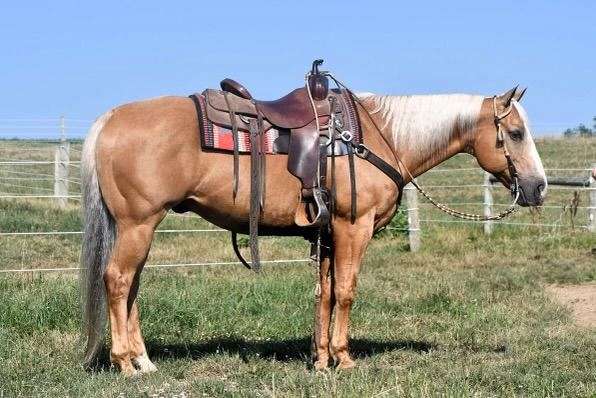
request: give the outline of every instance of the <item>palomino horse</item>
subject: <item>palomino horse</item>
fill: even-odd
[[[240,158],[240,188],[233,202],[232,155],[202,151],[199,139],[195,106],[188,97],[162,97],[121,106],[106,113],[95,122],[85,142],[83,153],[85,232],[82,256],[86,302],[87,363],[94,360],[102,341],[107,309],[111,330],[111,360],[126,375],[155,371],[155,367],[148,357],[139,324],[139,312],[136,302],[141,272],[147,257],[156,227],[172,207],[194,212],[221,228],[242,232],[247,230],[249,208],[250,160],[247,155]],[[474,155],[483,169],[495,175],[507,187],[512,181],[502,146],[498,145],[495,114],[508,114],[499,122],[505,143],[519,177],[520,193],[517,203],[523,206],[541,205],[546,192],[546,177],[531,135],[525,111],[519,103],[523,92],[513,89],[497,97],[466,95],[390,96],[360,95],[359,110],[363,134],[368,148],[401,172],[407,182],[456,154],[464,152]],[[371,164],[360,159],[356,160],[357,208],[355,222],[351,223],[348,160],[344,157],[336,159],[337,202],[332,220],[333,258],[323,258],[320,265],[320,288],[317,296],[313,351],[316,369],[325,369],[333,358],[341,369],[355,366],[348,352],[348,321],[362,258],[373,233],[388,223],[396,211],[399,188],[384,174]],[[298,205],[300,184],[286,169],[287,155],[272,155],[267,158],[265,204],[261,220],[261,233],[281,235],[302,235],[301,231],[294,223],[294,212]],[[335,310],[334,330],[330,336],[331,313]]]

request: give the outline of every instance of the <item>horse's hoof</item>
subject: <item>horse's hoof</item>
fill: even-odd
[[[150,361],[148,363],[141,366],[140,365],[138,371],[143,374],[146,374],[155,372],[158,370],[156,366]]]
[[[121,368],[120,373],[124,376],[128,378],[134,377],[139,375],[139,371],[137,371],[131,364],[130,366],[122,367]]]
[[[324,359],[326,360],[317,360],[314,364],[313,366],[315,371],[324,371],[328,369],[328,359]]]
[[[143,353],[143,354],[139,356],[132,359],[132,362],[136,368],[137,368],[139,373],[143,374],[152,373],[157,371],[157,368],[152,362],[149,358],[146,353]]]
[[[346,359],[341,360],[337,366],[338,370],[339,369],[345,370],[354,368],[356,365],[355,361],[349,358],[344,358]]]

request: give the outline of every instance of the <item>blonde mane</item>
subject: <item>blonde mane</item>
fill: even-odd
[[[476,95],[457,94],[437,95],[382,96],[366,93],[362,93],[361,98],[372,105],[368,109],[371,114],[377,114],[384,124],[379,126],[387,139],[392,143],[394,152],[405,149],[431,157],[439,157],[446,150],[449,143],[455,134],[467,135],[472,133],[477,122],[484,97]]]

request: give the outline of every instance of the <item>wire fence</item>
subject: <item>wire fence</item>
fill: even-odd
[[[61,139],[11,140],[0,140],[0,199],[33,201],[38,200],[44,201],[51,200],[56,207],[66,209],[78,206],[81,197],[80,162],[82,144],[80,140],[66,140],[64,130]],[[541,214],[526,212],[511,220],[480,224],[486,233],[490,234],[496,225],[526,228],[573,229],[594,231],[596,212],[596,188],[594,184],[594,169],[585,167],[555,167],[546,169],[548,175],[556,175],[559,179],[572,175],[571,179],[585,181],[584,186],[561,186],[550,184],[549,189],[555,198],[541,208]],[[492,215],[493,208],[508,206],[509,200],[506,189],[498,190],[493,183],[487,183],[487,178],[479,167],[443,166],[429,171],[418,180],[426,188],[431,190],[441,202],[456,208],[464,206]],[[407,226],[386,228],[407,232],[412,251],[421,246],[421,234],[425,229],[438,225],[472,225],[478,222],[451,219],[445,216],[428,203],[422,202],[416,197],[415,201],[406,200],[400,210],[407,217]],[[0,238],[21,238],[63,236],[81,236],[83,231],[70,230],[58,231],[3,231],[0,225]],[[217,228],[187,228],[165,229],[155,231],[159,234],[223,233],[227,231]],[[167,264],[150,264],[147,268],[166,268],[234,264],[238,262],[186,262]],[[3,269],[0,273],[48,272],[78,270],[77,266],[70,267]],[[272,264],[309,262],[307,258],[263,261]],[[184,214],[167,214],[170,218],[181,219],[197,217]],[[44,119],[45,122],[65,123],[60,119]],[[92,121],[76,120],[81,126]]]
[[[242,263],[238,261],[230,261],[228,262],[205,262],[187,263],[165,264],[146,264],[143,268],[170,268],[193,267],[197,267],[229,265],[242,265]],[[14,273],[49,272],[58,272],[79,271],[83,269],[83,268],[74,265],[70,267],[44,268],[20,269],[19,268],[13,269],[0,269],[0,274]],[[261,260],[261,263],[266,264],[283,264],[306,263],[310,262],[310,259],[285,259],[281,260]]]

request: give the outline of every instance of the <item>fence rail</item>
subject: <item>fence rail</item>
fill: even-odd
[[[0,192],[0,199],[52,199],[59,208],[66,208],[71,201],[80,202],[80,180],[76,169],[80,167],[80,149],[68,142],[64,136],[59,140],[46,141],[43,148],[12,147],[17,151],[27,151],[25,155],[19,154],[26,159],[0,159],[0,186],[17,189],[6,189],[12,192]],[[404,195],[405,201],[404,211],[407,216],[407,227],[390,229],[407,231],[411,251],[418,251],[424,245],[422,231],[430,224],[478,224],[480,223],[461,220],[435,218],[425,214],[432,204],[419,201],[417,190],[411,184],[405,187]],[[586,206],[575,205],[575,211],[580,209],[587,214],[586,224],[575,227],[594,232],[596,229],[596,185],[595,180],[596,162],[592,169],[580,168],[550,168],[548,172],[580,173],[590,171],[589,177],[576,175],[567,177],[553,176],[548,177],[549,188],[578,190],[587,193],[589,199]],[[494,186],[497,181],[492,175],[485,173],[483,182],[478,184],[451,184],[439,185],[430,183],[422,185],[439,193],[456,189],[463,189],[467,192],[477,189],[482,193],[482,202],[464,201],[447,201],[448,206],[481,206],[481,212],[486,216],[492,215],[495,207],[507,205],[494,202]],[[481,223],[484,233],[490,235],[497,225],[507,225],[523,227],[565,228],[570,226],[548,220],[549,222],[531,222],[488,221]],[[80,236],[82,231],[40,231],[4,232],[0,231],[0,237],[65,236]],[[206,229],[165,229],[155,231],[160,234],[191,233],[220,233],[226,230],[212,228]],[[163,268],[209,265],[238,264],[235,262],[153,264],[148,268]],[[427,174],[462,173],[479,172],[479,168],[453,168],[446,167],[429,170]],[[79,269],[74,267],[7,270],[0,270],[0,273],[13,272],[40,272]],[[296,260],[272,260],[264,263],[285,263],[308,262],[308,258]],[[561,206],[545,205],[544,209],[562,208]],[[40,159],[42,155],[53,156],[53,159]],[[425,210],[424,217],[420,216],[421,207]],[[183,215],[174,215],[178,217],[187,217]]]
[[[580,225],[576,228],[586,229],[590,232],[596,232],[596,162],[591,169],[552,169],[559,171],[590,171],[589,176],[555,177],[547,176],[547,181],[549,186],[577,187],[586,190],[589,196],[589,206],[574,206],[575,210],[580,209],[587,209],[587,216],[586,225]],[[409,183],[405,188],[405,194],[407,214],[410,251],[418,251],[421,245],[421,230],[420,223],[458,223],[467,224],[478,223],[475,221],[459,220],[419,219],[419,205],[417,189]],[[498,181],[492,174],[484,172],[483,193],[483,215],[489,217],[493,215],[493,206],[502,206],[494,203],[493,194],[493,187]],[[492,234],[495,225],[500,224],[516,226],[551,227],[566,227],[555,223],[533,223],[496,221],[488,220],[483,222],[483,230],[486,235]],[[445,185],[439,186],[425,185],[425,188],[440,187],[444,188],[479,187],[478,185]],[[448,205],[472,205],[476,203],[451,203]],[[439,169],[434,172],[442,172],[446,169]],[[432,205],[427,202],[421,205]],[[558,206],[547,206],[552,209]]]

